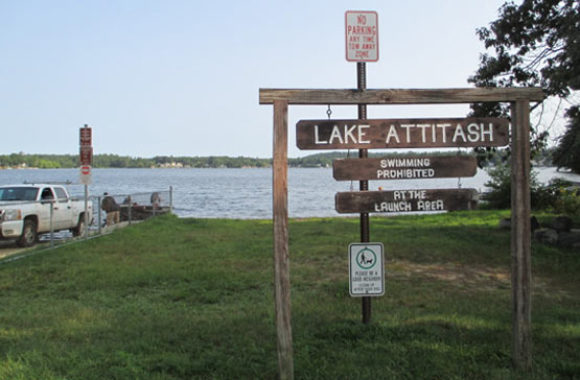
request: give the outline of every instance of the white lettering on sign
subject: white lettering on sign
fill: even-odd
[[[319,126],[315,124],[314,128],[315,144],[334,144],[338,143],[343,144],[347,144],[351,143],[356,144],[370,144],[370,141],[367,136],[367,129],[371,127],[368,125],[355,125],[349,126],[345,124],[341,127],[337,125],[334,125],[328,139],[321,139],[319,132]]]
[[[430,158],[388,158],[380,160],[380,167],[383,168],[409,167],[428,167],[431,165]]]
[[[417,210],[420,211],[444,211],[445,209],[444,201],[442,200],[431,200],[433,201],[425,200],[421,200],[417,202]]]
[[[393,192],[393,196],[394,200],[403,200],[422,199],[426,199],[426,190],[402,190],[400,191],[395,191]]]
[[[398,201],[396,202],[382,202],[374,204],[374,212],[408,212],[412,211],[412,204],[406,201]]]
[[[420,132],[418,135],[421,143],[435,143],[439,141],[447,143],[447,129],[452,126],[446,122],[442,124],[399,124],[402,131],[397,129],[396,125],[390,124],[385,141],[387,144],[395,142],[400,143],[402,139],[406,144],[413,143],[414,129]],[[494,141],[493,130],[493,124],[489,123],[487,126],[483,123],[472,123],[463,128],[461,124],[457,124],[453,132],[452,139],[452,143],[485,143]]]
[[[445,205],[443,200],[439,199],[440,200],[418,200],[416,203],[416,209],[413,209],[413,203],[404,200],[402,201],[387,201],[378,203],[374,203],[374,212],[381,212],[385,213],[396,212],[428,211],[445,211]]]
[[[435,170],[430,168],[426,169],[418,169],[415,168],[411,169],[382,169],[377,170],[377,179],[395,179],[428,178],[433,178],[435,175]]]
[[[482,146],[503,146],[509,144],[509,123],[507,119],[491,118],[468,118],[464,119],[382,119],[360,120],[301,120],[296,124],[297,144],[300,149],[359,149],[382,148],[386,149],[397,148],[471,147]]]
[[[433,178],[435,175],[435,170],[429,167],[431,163],[429,158],[389,158],[380,160],[380,167],[383,168],[376,171],[376,179],[395,179],[428,178]],[[393,168],[398,168],[400,167],[404,167],[404,169],[390,169]]]

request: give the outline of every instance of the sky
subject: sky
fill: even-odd
[[[370,10],[379,13],[379,62],[367,63],[367,88],[445,88],[472,87],[466,79],[475,72],[484,48],[475,31],[496,19],[503,0],[382,0],[378,1],[298,0],[197,1],[192,0],[0,0],[0,153],[77,154],[79,150],[79,130],[85,123],[92,127],[94,154],[114,154],[133,157],[218,155],[260,157],[272,157],[272,105],[258,105],[259,88],[356,89],[356,64],[345,60],[345,11],[350,10]],[[369,106],[368,118],[439,117],[464,117],[469,110],[467,105],[435,105],[431,106]],[[289,157],[313,154],[296,148],[294,128],[299,119],[327,119],[327,106],[289,106]],[[332,106],[332,118],[357,119],[356,106]]]

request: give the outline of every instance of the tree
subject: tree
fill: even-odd
[[[568,120],[566,136],[570,133],[577,139],[580,120],[578,116],[580,104],[574,103],[570,96],[575,91],[580,90],[580,2],[576,0],[523,0],[519,6],[512,1],[507,2],[499,9],[499,17],[486,28],[480,28],[477,32],[480,39],[491,52],[482,54],[478,70],[468,81],[480,87],[542,86],[547,96],[555,96],[566,100],[569,105],[566,113]],[[472,105],[472,116],[509,117],[508,105],[481,103]],[[575,155],[575,163],[570,161],[568,147],[563,145],[569,143],[570,138],[561,138],[559,148],[564,152],[560,157],[565,161],[556,161],[557,165],[573,168],[579,166],[580,154]],[[544,147],[547,133],[537,133],[533,130],[533,148]]]
[[[578,106],[572,107],[567,110],[567,116],[571,121],[568,125],[567,130],[561,138],[558,146],[553,154],[553,163],[559,167],[566,167],[577,173],[580,173],[580,109]]]

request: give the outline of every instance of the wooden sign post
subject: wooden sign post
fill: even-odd
[[[288,135],[287,131],[288,117],[288,102],[283,100],[274,101],[274,136],[273,159],[273,213],[274,235],[274,263],[275,285],[275,311],[277,331],[277,343],[279,374],[281,379],[293,379],[293,355],[292,338],[290,292],[288,233],[288,204],[287,149]]]
[[[314,105],[343,104],[360,105],[371,104],[375,105],[398,104],[443,104],[489,102],[507,102],[511,104],[512,114],[511,130],[512,134],[512,230],[511,234],[512,278],[513,363],[518,368],[527,370],[531,368],[531,230],[530,222],[529,163],[530,144],[529,139],[529,101],[543,101],[544,95],[541,88],[467,88],[463,89],[372,89],[334,89],[330,90],[300,89],[259,89],[259,104],[274,104],[274,131],[273,196],[276,320],[280,378],[293,378],[291,326],[290,321],[290,296],[288,234],[287,183],[287,115],[288,105]]]

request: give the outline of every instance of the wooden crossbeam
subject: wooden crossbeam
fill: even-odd
[[[354,89],[259,89],[259,104],[272,104],[276,100],[282,100],[287,101],[289,105],[324,105],[331,104],[336,105],[377,104],[444,104],[490,102],[513,102],[518,100],[541,101],[545,98],[542,88],[451,88],[447,89],[369,89],[361,91]]]

